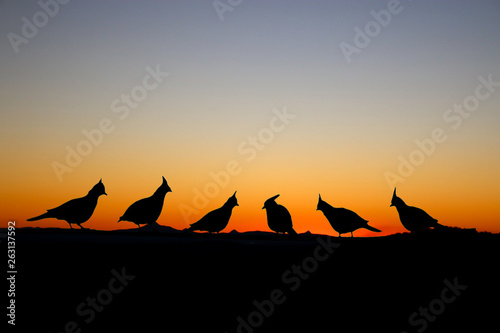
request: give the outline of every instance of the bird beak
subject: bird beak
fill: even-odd
[[[261,209],[265,209],[265,205],[264,207]]]
[[[390,207],[394,206],[395,205],[391,204]]]
[[[103,193],[103,194],[107,196],[107,193]]]
[[[236,202],[236,206],[239,206],[238,202],[237,204]]]

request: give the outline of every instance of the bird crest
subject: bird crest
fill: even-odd
[[[171,192],[172,192],[172,191],[167,182],[165,178],[162,175],[162,183],[160,187],[159,188],[163,189],[166,193]]]
[[[235,191],[233,195],[229,198],[228,199],[224,205],[225,206],[230,206],[231,208],[239,205],[237,201],[236,194],[237,191]]]
[[[396,188],[395,187],[391,201],[391,203],[390,207],[401,205],[405,205],[404,201],[402,199],[397,196],[396,192]]]
[[[264,209],[268,207],[274,205],[272,204],[276,204],[275,199],[279,197],[281,195],[279,194],[277,195],[276,195],[270,198],[265,201],[264,206],[262,209]]]
[[[93,187],[89,192],[89,194],[94,194],[98,196],[103,195],[107,195],[106,191],[105,193],[105,188],[103,183],[102,182],[102,177],[99,182],[95,185]]]
[[[318,203],[317,205],[317,209],[315,210],[321,210],[321,211],[326,208],[328,204],[324,201],[322,199],[320,193],[319,195]]]

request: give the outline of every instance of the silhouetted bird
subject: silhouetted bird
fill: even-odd
[[[92,216],[97,204],[99,196],[106,195],[104,186],[101,179],[88,193],[86,196],[71,200],[55,208],[46,210],[47,212],[39,216],[28,219],[27,221],[34,221],[47,218],[55,218],[60,220],[64,220],[69,223],[71,230],[72,228],[71,224],[77,224],[82,229],[86,229],[80,224],[87,221]]]
[[[319,195],[319,200],[317,206],[317,210],[322,211],[334,230],[339,233],[339,237],[341,237],[341,234],[350,232],[353,238],[353,231],[354,231],[360,228],[364,228],[376,232],[380,232],[380,230],[375,228],[368,225],[368,221],[363,219],[359,215],[352,211],[344,208],[335,208],[326,202],[321,199],[321,195]]]
[[[396,194],[396,188],[395,188],[391,202],[390,207],[395,206],[397,210],[402,224],[405,228],[411,232],[422,230],[431,227],[446,227],[436,222],[439,220],[433,219],[430,215],[420,208],[409,206],[400,198]]]
[[[215,232],[219,233],[221,231],[227,226],[232,213],[232,209],[236,206],[239,206],[237,200],[235,192],[226,202],[223,206],[208,213],[204,216],[198,221],[192,224],[186,231],[191,231],[198,230],[202,231]]]
[[[266,200],[262,209],[266,209],[269,228],[277,233],[281,232],[284,234],[285,232],[291,235],[297,235],[296,231],[293,228],[292,219],[290,214],[287,209],[283,206],[276,203],[275,199],[279,197],[279,194],[275,196]]]
[[[162,177],[163,181],[160,187],[155,191],[153,195],[147,198],[141,199],[132,204],[125,212],[120,218],[118,222],[123,221],[127,221],[132,222],[136,224],[140,227],[141,224],[151,224],[156,222],[160,215],[163,207],[165,195],[169,192],[172,192],[171,188],[168,186],[167,182],[164,177]]]

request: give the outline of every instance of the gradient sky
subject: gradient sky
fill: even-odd
[[[263,204],[266,199],[280,193],[277,202],[289,208],[296,231],[336,235],[321,212],[315,211],[319,192],[330,205],[352,209],[386,234],[404,231],[394,207],[389,207],[394,185],[407,204],[422,208],[445,225],[476,228],[480,231],[500,232],[500,130],[500,87],[481,87],[480,77],[500,83],[500,2],[494,1],[402,1],[388,23],[371,32],[370,40],[347,60],[340,45],[355,45],[356,29],[377,28],[371,11],[387,10],[389,1],[244,1],[222,14],[222,21],[211,1],[73,1],[61,6],[53,17],[38,13],[42,9],[35,1],[0,1],[0,90],[2,159],[1,172],[1,221],[17,220],[17,226],[68,227],[66,222],[52,219],[26,223],[26,219],[86,193],[101,177],[109,195],[100,198],[95,213],[84,226],[96,229],[134,228],[134,223],[115,223],[133,201],[152,195],[165,176],[173,192],[168,194],[158,223],[181,229],[222,204],[237,190],[238,203],[226,231],[268,230]],[[103,121],[108,132],[70,171],[58,176],[54,170],[54,161],[66,166],[67,148],[88,147],[83,131],[96,130]],[[133,108],[127,107],[121,96],[140,92],[149,67],[169,74]],[[8,36],[23,36],[23,16],[27,21],[42,20],[37,32],[15,50]],[[418,152],[415,140],[427,142],[437,128],[445,137],[428,156]],[[454,104],[472,103],[477,90],[483,95],[474,111],[461,116],[453,111]],[[220,174],[231,163],[239,165],[225,184],[216,185],[209,173]],[[400,157],[418,163],[411,172],[400,166]],[[193,202],[196,191],[204,192],[213,191],[205,202]],[[401,180],[387,181],[387,172],[398,175],[398,167],[405,172]],[[282,122],[275,115],[285,111],[295,117]],[[188,207],[197,210],[187,218],[181,210]],[[354,234],[360,236],[381,235],[361,230]]]

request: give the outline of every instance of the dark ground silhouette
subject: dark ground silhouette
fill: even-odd
[[[477,332],[492,331],[497,328],[500,293],[498,262],[500,250],[500,236],[453,229],[447,233],[436,230],[370,238],[341,238],[303,234],[292,238],[265,232],[214,234],[172,232],[162,233],[143,230],[105,231],[24,228],[16,230],[16,260],[18,271],[16,284],[17,328],[40,332],[62,332],[69,321],[74,321],[83,332],[154,332],[160,331],[197,332],[243,332],[416,332],[421,326],[411,326],[408,318],[416,312],[421,325],[420,307],[442,311],[427,321],[425,332]],[[455,294],[442,292],[447,285],[444,281],[467,287],[450,304],[437,301],[444,295],[448,301]],[[120,272],[134,278],[123,283],[113,279]],[[98,310],[92,311],[90,305],[93,298]],[[257,325],[245,330],[243,322]]]

